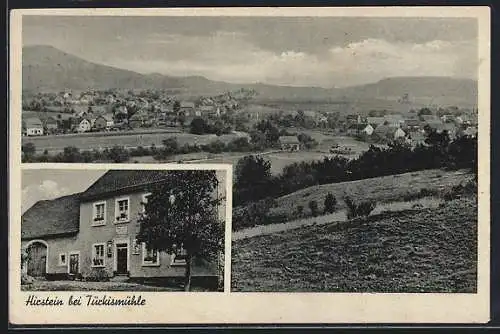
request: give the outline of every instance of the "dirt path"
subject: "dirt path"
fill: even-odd
[[[280,232],[306,226],[339,223],[347,221],[347,217],[346,210],[340,210],[335,213],[316,217],[310,217],[278,224],[256,226],[233,232],[232,237],[233,241],[252,237]],[[438,207],[442,200],[431,197],[429,197],[409,202],[394,202],[377,204],[377,207],[373,210],[372,214],[377,214],[383,211],[400,211],[410,209],[415,205],[419,204],[423,208],[434,208]]]

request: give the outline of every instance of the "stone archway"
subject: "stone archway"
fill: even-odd
[[[34,277],[44,277],[47,272],[47,266],[48,246],[46,242],[42,240],[33,240],[24,248],[28,251],[27,272],[28,275]]]

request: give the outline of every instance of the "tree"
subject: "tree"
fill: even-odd
[[[312,216],[315,217],[318,215],[318,205],[317,201],[313,200],[312,199],[309,203],[309,207],[311,211]]]
[[[24,158],[28,161],[32,158],[33,158],[36,152],[36,148],[35,144],[31,143],[27,143],[23,145],[22,145],[21,149],[23,154],[24,154]]]
[[[145,206],[145,213],[139,217],[140,230],[137,236],[137,242],[144,242],[148,250],[164,251],[173,254],[179,254],[181,250],[185,252],[186,265],[184,290],[189,291],[191,283],[191,272],[194,259],[211,260],[217,257],[223,249],[224,239],[224,227],[217,216],[217,209],[220,199],[215,196],[218,182],[215,171],[197,170],[181,170],[173,171],[167,175],[166,181],[154,186]]]
[[[337,201],[333,194],[332,193],[328,193],[324,201],[324,212],[327,213],[334,213],[336,209]]]
[[[204,119],[199,117],[195,117],[191,122],[190,127],[190,132],[193,134],[201,135],[206,133],[208,125]]]
[[[432,115],[432,111],[428,108],[423,108],[418,111],[418,116],[427,115]]]
[[[249,155],[244,157],[239,160],[235,168],[235,173],[236,179],[235,186],[239,188],[244,188],[253,186],[264,183],[271,178],[271,174],[270,170],[271,166],[271,163],[260,156]]]
[[[179,115],[181,109],[181,105],[179,101],[175,100],[177,101],[174,101],[173,106],[173,111],[175,115]]]
[[[179,145],[177,139],[174,137],[169,137],[171,138],[167,138],[162,141],[164,148],[163,146],[163,151],[165,154],[167,156],[175,154],[179,152]]]

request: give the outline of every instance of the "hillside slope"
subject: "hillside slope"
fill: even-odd
[[[473,293],[477,291],[477,201],[472,199],[462,199],[449,202],[442,208],[385,213],[344,223],[301,228],[285,232],[245,239],[232,243],[232,291],[289,292],[428,292],[450,292]]]
[[[24,47],[22,52],[23,72],[23,91],[60,91],[66,89],[81,90],[89,88],[98,89],[148,89],[153,88],[178,90],[182,93],[188,92],[195,95],[209,95],[242,88],[255,89],[259,94],[259,99],[268,100],[295,100],[299,101],[308,100],[336,101],[340,100],[357,101],[369,101],[375,99],[396,100],[407,92],[415,103],[470,104],[475,106],[477,98],[477,82],[469,79],[457,79],[445,77],[410,77],[388,78],[375,83],[338,89],[330,89],[318,87],[300,87],[278,86],[259,83],[250,83],[234,84],[210,80],[200,76],[176,77],[157,73],[143,74],[123,69],[97,64],[67,53],[50,46],[39,45]]]

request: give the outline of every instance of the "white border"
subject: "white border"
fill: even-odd
[[[391,7],[333,8],[251,8],[105,9],[37,9],[17,10],[11,11],[10,86],[10,144],[9,148],[10,194],[10,259],[10,321],[17,324],[56,324],[79,323],[91,324],[160,323],[176,324],[195,323],[404,323],[414,322],[435,323],[483,323],[489,320],[489,241],[490,207],[489,201],[490,165],[490,7]],[[94,15],[111,16],[115,15],[154,16],[306,16],[325,17],[330,16],[403,17],[464,17],[477,18],[479,27],[478,49],[480,62],[478,79],[479,103],[479,176],[478,243],[478,290],[476,294],[395,294],[283,293],[229,293],[230,277],[231,241],[229,237],[231,230],[231,205],[226,205],[226,220],[225,286],[224,293],[140,293],[147,301],[147,306],[140,308],[86,307],[60,308],[56,313],[50,307],[26,308],[24,304],[27,293],[19,292],[19,246],[20,188],[21,128],[20,113],[11,112],[21,110],[21,83],[22,15]],[[211,169],[207,166],[186,164],[162,165],[117,164],[105,169],[128,169],[133,168],[158,169],[166,166],[172,169]],[[23,169],[55,168],[74,169],[101,169],[103,165],[55,164],[24,164]],[[228,181],[227,197],[230,204],[232,199],[231,185]],[[39,292],[37,296],[44,297],[54,294]],[[232,169],[228,169],[228,180],[232,180]],[[125,296],[131,293],[117,293],[113,296]],[[93,295],[111,295],[107,292]]]

